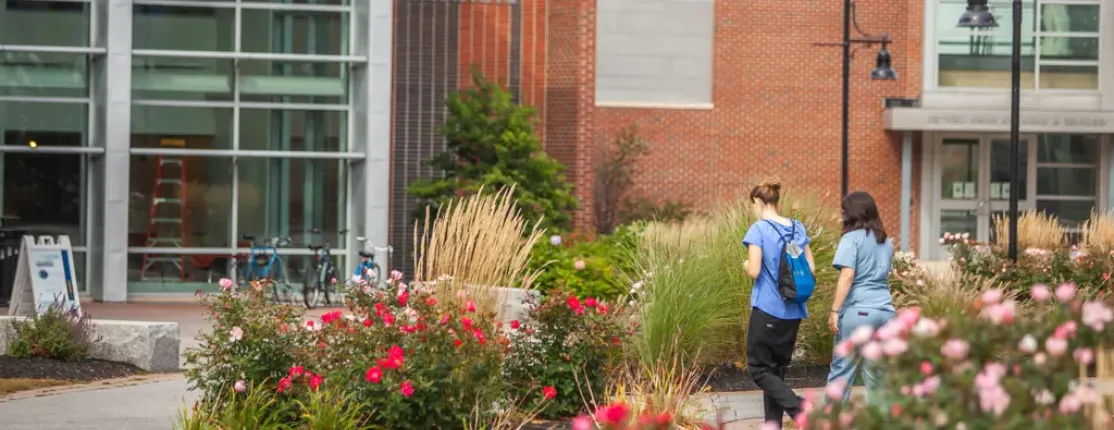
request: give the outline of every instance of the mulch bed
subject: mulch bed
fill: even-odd
[[[744,368],[737,367],[733,364],[725,364],[708,368],[701,373],[704,384],[713,392],[755,391],[759,390]],[[791,366],[788,370],[786,381],[790,388],[796,389],[824,387],[827,383],[827,377],[831,368],[827,365],[815,365],[807,364]]]
[[[4,355],[0,357],[0,379],[18,378],[33,379],[49,379],[75,381],[87,381],[118,378],[143,373],[142,370],[129,364],[97,360],[89,360],[70,362],[39,358],[19,358]]]

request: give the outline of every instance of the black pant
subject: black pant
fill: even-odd
[[[785,382],[786,371],[791,361],[801,320],[783,320],[772,316],[754,307],[749,320],[746,344],[747,369],[750,376],[762,390],[766,421],[774,421],[780,426],[785,414],[793,419],[801,410],[801,398],[794,393]]]

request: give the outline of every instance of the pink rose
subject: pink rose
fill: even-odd
[[[1114,321],[1114,312],[1102,302],[1088,302],[1083,304],[1082,309],[1082,315],[1081,322],[1095,331],[1102,331],[1106,325]]]
[[[843,341],[835,345],[834,352],[835,357],[849,357],[853,353],[854,349],[854,345],[848,340]]]
[[[584,270],[586,267],[586,262],[583,260],[577,259],[574,263],[574,269],[578,271]]]
[[[908,350],[908,346],[907,342],[898,338],[886,340],[882,345],[882,349],[886,356],[891,357],[895,357],[904,354]]]
[[[899,312],[897,319],[905,329],[909,329],[913,327],[920,318],[921,314],[921,308],[915,306],[914,307],[906,308]]]
[[[869,341],[873,335],[873,330],[870,326],[864,325],[858,327],[854,330],[852,332],[849,338],[852,343],[856,345],[862,345]]]
[[[927,318],[921,318],[913,328],[912,333],[916,336],[922,338],[935,338],[939,333],[940,329],[938,324],[934,320]]]
[[[1049,289],[1046,285],[1038,284],[1031,287],[1030,291],[1030,295],[1033,300],[1037,302],[1043,302],[1048,300],[1051,296]]]
[[[847,387],[846,381],[841,378],[837,378],[827,384],[825,388],[825,392],[828,398],[832,400],[841,400]]]
[[[1042,366],[1047,363],[1047,355],[1043,352],[1039,352],[1034,355],[1034,363],[1038,366]]]
[[[1057,300],[1063,303],[1070,302],[1074,298],[1076,291],[1076,287],[1074,283],[1065,283],[1057,287],[1055,293]]]
[[[933,395],[937,391],[941,384],[941,380],[939,376],[932,376],[925,379],[925,381],[920,384],[923,388],[926,395]]]
[[[590,430],[594,427],[594,423],[590,417],[582,415],[573,420],[572,425],[573,430]]]
[[[931,376],[934,372],[934,368],[932,364],[928,361],[923,361],[920,365],[920,372],[925,376]]]
[[[1073,321],[1068,321],[1063,323],[1055,329],[1053,336],[1054,337],[1062,339],[1067,339],[1072,337],[1076,334],[1077,330],[1077,324]]]
[[[854,419],[854,415],[849,412],[842,412],[839,416],[840,428],[850,428],[853,423]]]
[[[1048,353],[1053,357],[1058,357],[1063,355],[1067,351],[1068,347],[1068,342],[1064,339],[1055,337],[1051,337],[1046,340],[1045,344],[1045,348]]]
[[[870,361],[877,361],[882,358],[883,352],[882,348],[877,342],[871,341],[865,344],[862,348],[862,354],[864,358]]]
[[[1094,359],[1094,353],[1092,349],[1088,348],[1078,348],[1073,352],[1073,356],[1078,363],[1085,365],[1089,365]]]
[[[244,392],[246,389],[246,384],[244,380],[237,380],[234,385],[234,390],[237,392]]]
[[[991,289],[984,292],[982,296],[982,301],[984,305],[991,305],[1000,303],[1004,295],[1001,289]]]
[[[948,340],[942,347],[940,352],[949,359],[958,361],[966,358],[970,348],[968,343],[961,339],[953,339]]]
[[[1018,347],[1020,351],[1026,354],[1031,354],[1035,352],[1038,347],[1037,340],[1030,334],[1028,334],[1023,337],[1019,343]]]
[[[219,285],[221,289],[226,291],[232,288],[233,284],[232,280],[228,278],[221,278],[219,281]]]
[[[879,328],[875,335],[880,341],[885,341],[899,337],[907,328],[903,326],[901,321],[897,319],[892,319]]]
[[[1073,414],[1079,411],[1083,403],[1073,394],[1069,393],[1062,398],[1059,404],[1059,412],[1062,414]]]

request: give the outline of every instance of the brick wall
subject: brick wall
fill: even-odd
[[[616,131],[635,123],[642,137],[651,144],[651,152],[637,165],[636,192],[663,200],[680,201],[699,206],[735,197],[766,176],[781,178],[790,192],[811,191],[837,203],[840,190],[840,158],[841,50],[837,47],[815,47],[812,42],[839,42],[842,32],[842,2],[806,0],[716,0],[713,110],[595,108],[595,141],[613,140]],[[902,135],[882,130],[882,104],[885,97],[919,97],[921,84],[923,0],[858,0],[858,16],[860,26],[871,33],[890,33],[896,42],[890,46],[898,81],[870,81],[869,74],[874,65],[877,48],[862,48],[856,54],[851,67],[850,162],[850,188],[869,192],[877,198],[884,220],[895,237],[899,230]],[[914,208],[919,199],[919,141],[914,150]]]

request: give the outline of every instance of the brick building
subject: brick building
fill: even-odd
[[[464,21],[469,7],[497,17],[501,8],[512,12],[508,28],[498,18],[458,28],[460,39],[477,37],[476,29],[496,26],[499,38],[482,33],[497,46],[461,42],[454,70],[464,71],[469,60],[508,71],[506,83],[539,111],[542,137],[547,151],[568,165],[582,209],[576,217],[579,227],[590,226],[593,160],[597,145],[610,143],[618,131],[634,124],[652,149],[637,165],[636,194],[698,206],[736,197],[761,177],[779,177],[792,191],[805,191],[837,201],[840,184],[840,48],[816,46],[815,42],[839,42],[842,28],[842,2],[735,0],[523,0],[504,4],[450,4]],[[947,231],[966,231],[983,240],[992,239],[991,217],[1004,211],[1008,195],[1008,96],[1011,28],[1008,2],[989,5],[1001,27],[976,31],[955,26],[968,4],[965,0],[859,0],[855,4],[857,25],[871,34],[889,34],[897,81],[870,81],[877,48],[857,49],[851,65],[850,187],[876,196],[889,229],[914,251],[929,258],[944,257],[935,239]],[[1108,208],[1111,173],[1108,160],[1114,123],[1114,73],[1098,71],[1114,69],[1114,44],[1098,42],[1114,39],[1114,8],[1097,0],[1031,0],[1024,2],[1023,41],[1023,183],[1020,207],[1053,213],[1072,229],[1092,211]],[[395,172],[396,218],[405,205],[397,205],[406,173]],[[395,167],[403,167],[396,155],[410,147],[396,139]],[[396,80],[408,75],[396,62]],[[904,102],[887,108],[887,98]],[[396,44],[407,43],[396,30]],[[395,224],[396,234],[407,227]]]

